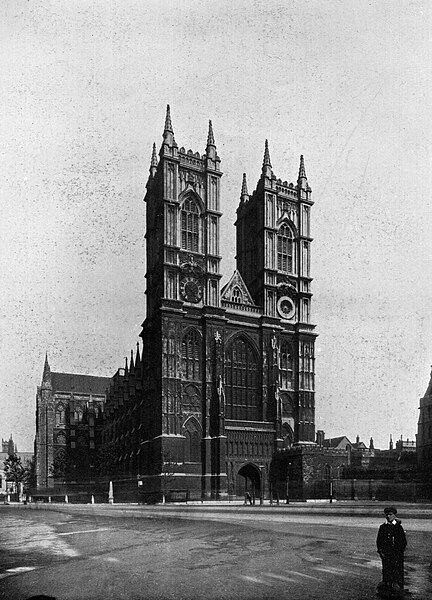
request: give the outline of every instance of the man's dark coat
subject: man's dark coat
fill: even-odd
[[[396,582],[402,589],[404,581],[404,575],[403,554],[407,544],[405,533],[400,520],[395,519],[395,522],[387,522],[382,524],[379,529],[377,537],[377,549],[382,559],[383,571],[383,582],[389,585]]]

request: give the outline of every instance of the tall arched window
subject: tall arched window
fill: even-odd
[[[194,252],[199,252],[199,228],[200,212],[198,204],[194,199],[189,198],[184,201],[181,212],[181,248],[187,250]]]
[[[277,269],[286,273],[292,273],[294,266],[294,237],[290,228],[285,224],[280,227],[277,238]]]
[[[290,348],[287,343],[283,343],[280,350],[279,361],[280,384],[281,388],[286,389],[292,389],[293,379],[293,360]]]
[[[182,364],[183,378],[187,380],[193,380],[191,381],[201,380],[201,347],[200,338],[197,332],[192,329],[185,334],[182,340]]]
[[[167,376],[172,377],[176,376],[176,347],[175,340],[174,336],[170,335],[166,342],[166,372]]]
[[[201,458],[201,442],[202,434],[200,424],[193,418],[187,421],[184,428],[185,444],[184,451],[185,449],[184,459],[185,457],[185,462],[200,462]]]
[[[251,344],[242,338],[238,338],[226,349],[225,364],[225,387],[226,409],[226,418],[232,419],[258,421],[262,419],[261,410],[261,404],[258,392],[258,369],[257,360],[253,351]]]

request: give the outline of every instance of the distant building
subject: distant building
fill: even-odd
[[[431,480],[432,472],[432,371],[430,380],[424,396],[420,400],[417,437],[416,441],[417,453],[417,459],[419,472],[423,478]]]
[[[49,488],[64,480],[87,480],[92,478],[95,461],[97,440],[101,430],[95,424],[98,415],[102,412],[106,397],[106,390],[110,384],[110,378],[66,373],[51,372],[47,358],[46,357],[41,386],[37,389],[36,404],[36,421],[35,452],[36,479],[38,488]]]
[[[30,452],[18,452],[17,446],[13,440],[12,433],[7,441],[2,439],[2,443],[0,455],[0,494],[12,493],[16,491],[12,482],[7,482],[5,473],[4,472],[4,461],[10,456],[16,454],[21,460],[24,467],[31,461],[33,454]]]

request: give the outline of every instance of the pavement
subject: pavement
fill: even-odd
[[[26,600],[39,593],[61,600],[198,600],[333,600],[377,600],[376,587],[381,577],[381,566],[375,544],[376,534],[386,503],[370,502],[299,503],[245,506],[242,501],[155,505],[113,504],[68,504],[44,503],[0,505],[0,600]],[[407,530],[408,542],[405,565],[406,569],[407,600],[431,600],[432,593],[432,505],[395,504]]]

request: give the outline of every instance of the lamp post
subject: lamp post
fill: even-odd
[[[289,475],[287,475],[286,482],[286,504],[289,504]]]

